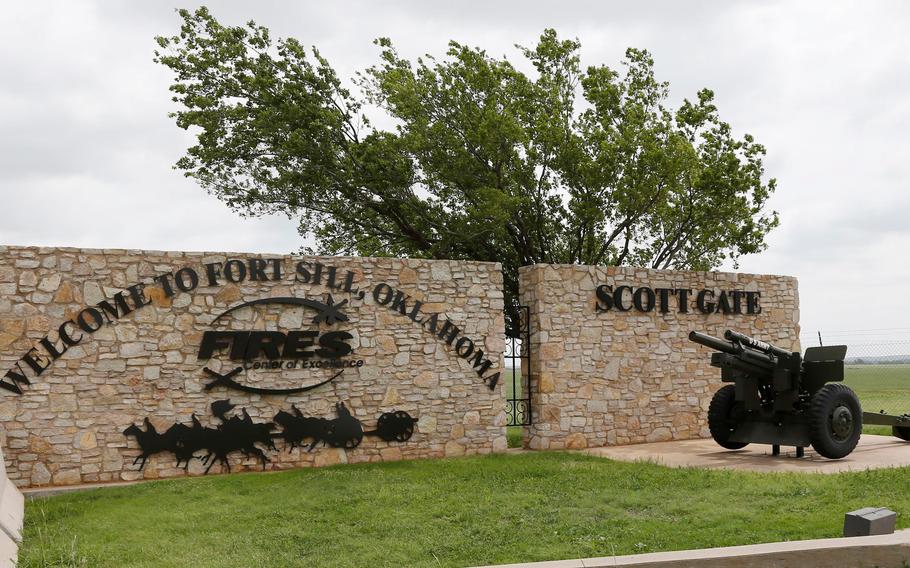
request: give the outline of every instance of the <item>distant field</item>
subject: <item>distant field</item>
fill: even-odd
[[[864,410],[870,412],[879,412],[883,410],[887,413],[901,414],[910,412],[910,365],[848,365],[845,370],[845,383],[853,389],[859,397]]]
[[[886,364],[882,365],[847,365],[845,369],[845,384],[849,386],[857,393],[863,410],[867,412],[884,412],[888,414],[899,414],[910,413],[910,365],[904,364]],[[875,426],[866,426],[863,431],[868,434],[876,434],[891,435],[891,427]]]

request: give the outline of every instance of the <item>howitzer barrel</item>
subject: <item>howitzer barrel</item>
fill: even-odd
[[[758,340],[741,333],[729,329],[725,331],[724,337],[729,341],[736,342],[740,344],[763,353],[777,357],[787,358],[791,356],[790,352],[775,346],[769,343]]]
[[[712,336],[695,331],[689,333],[689,340],[709,348],[733,355],[738,354],[740,351],[734,344]]]

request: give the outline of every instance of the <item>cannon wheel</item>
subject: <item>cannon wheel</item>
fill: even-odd
[[[734,385],[726,385],[717,391],[710,402],[708,413],[708,423],[710,432],[716,443],[725,448],[733,450],[740,449],[749,444],[729,440],[730,436],[737,426],[731,416],[736,404]]]
[[[910,441],[910,426],[892,426],[892,435],[906,441]]]
[[[851,453],[858,443],[862,429],[862,413],[859,401],[855,393],[848,386],[838,383],[829,383],[821,387],[810,399],[809,414],[810,438],[814,449],[822,456],[831,459],[843,458]]]
[[[408,440],[412,437],[414,430],[414,421],[408,413],[403,411],[397,411],[393,413],[383,413],[379,418],[377,422],[377,430],[383,430],[390,421],[394,421],[396,428],[392,433],[391,439],[387,439],[387,441],[393,441],[404,442]]]

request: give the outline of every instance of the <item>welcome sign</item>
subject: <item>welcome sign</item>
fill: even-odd
[[[353,350],[346,341],[354,337],[346,331],[293,331],[286,333],[275,331],[212,331],[204,332],[198,355],[199,360],[210,359],[216,352],[227,350],[232,360],[246,362],[235,373],[247,369],[288,369],[333,367],[321,361],[302,362],[314,358],[338,361]],[[367,291],[354,285],[355,273],[349,270],[341,273],[336,266],[304,260],[298,261],[293,272],[285,272],[282,259],[247,258],[207,263],[199,270],[189,266],[153,277],[152,283],[159,286],[165,298],[171,298],[178,293],[191,293],[201,285],[215,287],[227,283],[241,284],[249,277],[251,282],[280,281],[285,275],[297,283],[325,287],[363,301]],[[152,303],[146,293],[147,282],[134,284],[93,306],[84,307],[73,319],[65,321],[38,341],[38,345],[28,350],[0,380],[0,387],[17,395],[72,347],[100,329]],[[478,376],[491,389],[496,387],[501,373],[491,371],[493,363],[471,338],[464,336],[460,328],[441,313],[426,313],[421,310],[425,303],[383,281],[372,286],[371,294],[376,303],[399,313],[451,348],[456,355],[470,361]],[[235,310],[258,305],[302,305],[317,311],[312,323],[334,324],[348,319],[340,310],[349,300],[336,305],[330,295],[326,303],[308,298],[263,298],[234,306],[213,318],[213,325]],[[310,390],[311,386],[295,389],[264,389],[261,393],[288,394]],[[223,378],[214,384],[232,385],[237,384]],[[363,359],[345,364],[360,366],[364,365]]]
[[[493,263],[345,257],[309,257],[23,247],[0,247],[0,421],[11,478],[20,486],[55,485],[201,474],[211,470],[266,469],[481,453],[506,449],[504,402],[500,380],[504,345],[501,267]]]

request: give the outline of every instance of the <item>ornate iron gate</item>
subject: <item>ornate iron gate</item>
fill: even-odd
[[[506,409],[509,426],[531,425],[533,418],[531,403],[531,375],[530,309],[526,306],[515,305],[507,308],[504,313],[505,317],[506,344],[505,355],[506,374],[505,378],[506,398]]]

